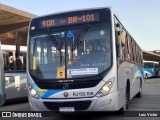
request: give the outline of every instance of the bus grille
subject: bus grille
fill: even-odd
[[[39,88],[44,89],[64,89],[64,84],[68,84],[68,88],[66,89],[78,89],[87,88],[94,87],[101,81],[99,80],[96,80],[92,81],[80,82],[66,83],[36,83]]]
[[[72,102],[43,102],[46,107],[50,110],[59,111],[59,107],[74,107],[76,111],[80,111],[88,109],[91,104],[92,101],[76,101]]]

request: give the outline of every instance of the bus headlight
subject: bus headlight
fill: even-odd
[[[101,97],[107,95],[110,91],[113,85],[114,79],[114,78],[111,79],[106,82],[106,83],[100,90],[96,95],[97,97]]]
[[[29,86],[29,88],[31,96],[37,99],[39,99],[39,96],[34,88],[31,87],[33,86]]]

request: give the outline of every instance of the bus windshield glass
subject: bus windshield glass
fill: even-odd
[[[30,55],[29,62],[29,66],[30,74],[39,80],[49,79],[76,78],[94,76],[99,74],[108,69],[111,65],[111,36],[110,38],[111,33],[110,29],[111,29],[109,25],[101,25],[96,25],[84,26],[77,28],[70,28],[57,30],[53,28],[54,29],[50,29],[47,31],[31,31],[30,34],[30,38],[29,57]]]
[[[153,62],[144,62],[144,68],[153,68],[154,64],[153,66]]]

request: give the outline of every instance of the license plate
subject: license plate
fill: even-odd
[[[62,112],[74,112],[75,110],[75,108],[73,107],[59,107],[59,111]]]

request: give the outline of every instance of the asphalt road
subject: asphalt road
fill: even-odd
[[[128,111],[138,111],[141,113],[143,113],[143,111],[159,111],[160,113],[160,79],[155,78],[153,79],[149,79],[145,80],[144,85],[142,91],[142,97],[140,98],[133,98],[130,102]],[[127,120],[160,120],[160,118],[156,117],[125,117],[125,113],[124,115],[120,115],[116,113],[112,112],[114,113],[97,113],[83,114],[73,115],[75,116],[67,115],[59,115],[55,114],[55,117],[49,118],[33,118],[33,120],[37,119],[38,120]],[[0,107],[0,111],[30,111],[28,102],[24,102],[19,100],[20,101],[16,101],[9,103],[5,104],[4,106]],[[25,120],[27,119],[32,120],[32,118],[23,118]],[[14,119],[17,120],[18,119],[17,118],[11,118]],[[8,120],[12,120],[9,117]],[[22,118],[18,118],[19,119],[18,120],[21,120]]]

